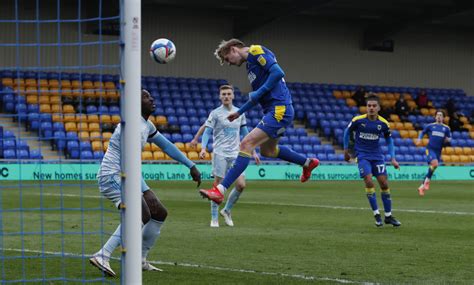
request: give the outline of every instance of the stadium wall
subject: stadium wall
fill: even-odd
[[[278,20],[259,28],[241,38],[247,43],[259,43],[270,47],[276,54],[287,75],[287,81],[365,84],[451,88],[463,88],[470,96],[474,93],[474,32],[458,31],[451,29],[421,26],[409,28],[395,35],[395,53],[390,53],[365,51],[360,49],[363,27],[356,23],[344,22],[329,22],[301,16],[295,16]],[[249,88],[245,72],[237,68],[220,67],[213,55],[213,51],[220,40],[232,36],[233,18],[214,11],[194,9],[188,10],[164,6],[159,6],[160,14],[156,13],[156,6],[145,6],[143,13],[143,46],[145,47],[157,37],[166,37],[172,39],[177,47],[177,58],[173,63],[165,66],[152,63],[149,59],[147,49],[143,50],[143,75],[194,77],[225,78],[245,91]],[[42,47],[39,53],[36,46],[20,48],[19,66],[50,65],[89,65],[118,63],[119,51],[112,46],[82,46],[82,57],[79,56],[79,48],[62,46],[59,53],[59,47]],[[19,28],[21,42],[36,42],[38,34],[42,42],[58,42],[57,24],[41,24],[37,34],[36,24],[22,24]],[[62,42],[78,41],[78,24],[63,23],[59,32]],[[3,68],[17,65],[16,47],[3,48],[0,64]],[[1,23],[2,33],[0,41],[12,43],[16,41],[16,27],[12,24]],[[43,8],[40,17],[51,19],[56,17],[56,10]],[[76,16],[73,5],[62,9],[61,13],[64,18]],[[0,14],[2,18],[14,18],[13,8],[2,8]],[[21,11],[20,18],[35,19],[34,9]],[[90,41],[97,40],[97,35],[83,34],[81,41]],[[102,40],[117,39],[112,36],[103,36]]]

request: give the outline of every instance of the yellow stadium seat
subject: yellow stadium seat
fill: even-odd
[[[154,115],[150,115],[148,118],[149,122],[150,120],[155,126],[156,124],[156,120]]]
[[[95,94],[93,89],[84,89],[83,92],[83,98],[95,98]]]
[[[161,150],[156,144],[152,143],[151,146],[151,150],[154,151],[161,151]]]
[[[179,150],[184,151],[185,151],[185,147],[184,143],[180,142],[175,142],[177,143],[174,143]]]
[[[463,154],[463,148],[461,147],[454,147],[454,153],[455,155],[459,155]]]
[[[32,87],[36,88],[37,86],[37,84],[36,79],[30,78],[29,78],[25,80],[25,85],[28,89],[28,87]]]
[[[459,155],[451,155],[451,161],[454,162],[459,162],[460,160],[460,159]]]
[[[107,90],[106,93],[105,98],[117,100],[116,99],[120,98],[119,97],[118,92],[115,90]]]
[[[22,78],[15,78],[13,81],[13,85],[17,87],[17,86],[24,87],[25,85],[25,80]]]
[[[88,115],[87,116],[87,122],[92,123],[99,123],[99,116],[95,114],[90,114]]]
[[[470,147],[463,147],[463,154],[465,155],[469,155],[474,154],[474,152],[472,148]]]
[[[89,131],[100,131],[100,124],[98,123],[89,123]]]
[[[86,141],[90,140],[90,133],[87,131],[80,131],[78,134],[79,139],[82,140]]]
[[[15,93],[19,95],[25,95],[26,93],[26,91],[24,87],[22,86],[16,86],[15,88],[14,86]]]
[[[112,115],[112,123],[115,124],[121,123],[120,122],[121,120],[120,115]]]
[[[51,88],[52,87],[56,88],[59,87],[59,80],[55,79],[50,79],[48,82],[48,86]]]
[[[443,121],[444,124],[448,125],[449,123],[449,118],[450,120],[449,116],[446,116]]]
[[[391,114],[390,116],[390,120],[394,122],[400,122],[400,119],[398,115],[396,114]]]
[[[200,152],[202,148],[202,147],[201,143],[198,143],[196,147],[192,147],[190,143],[185,143],[185,151],[187,152],[191,151],[195,151]]]
[[[94,89],[103,89],[104,87],[104,83],[101,81],[94,81],[93,84]]]
[[[432,108],[430,108],[429,111],[429,115],[431,116],[435,116],[436,112],[436,109]]]
[[[429,139],[427,138],[423,138],[422,140],[422,144],[423,146],[427,146],[429,142]]]
[[[367,107],[366,106],[363,106],[359,107],[359,112],[360,114],[364,114],[367,113]]]
[[[36,95],[28,95],[27,94],[26,99],[27,104],[38,104],[38,96]]]
[[[382,100],[386,100],[387,98],[386,93],[382,92],[378,92],[380,93],[377,93],[378,97]]]
[[[71,113],[75,113],[75,111],[73,105],[67,104],[63,106],[63,113],[67,114]]]
[[[51,108],[50,104],[40,104],[40,112],[45,113],[51,113]]]
[[[426,108],[421,108],[420,111],[423,116],[429,116],[429,110]]]
[[[197,152],[195,151],[189,151],[191,152],[187,152],[187,157],[191,160],[199,160],[199,156]]]
[[[2,85],[10,87],[13,87],[13,79],[11,78],[2,78]]]
[[[415,101],[406,101],[409,108],[409,109],[413,109],[417,108],[417,105]]]
[[[142,160],[153,160],[153,155],[151,151],[143,151],[142,154]]]
[[[394,93],[387,92],[386,95],[387,99],[392,100],[397,100],[395,97]]]
[[[91,141],[100,141],[101,144],[102,141],[102,136],[100,132],[96,131],[91,131],[90,133],[90,137]]]
[[[474,155],[472,154],[470,155],[469,156],[470,162],[474,162]]]
[[[167,123],[167,118],[165,116],[161,116],[159,115],[155,117],[156,124],[159,125],[166,125]]]
[[[38,95],[38,100],[39,104],[50,104],[50,98],[49,96],[41,95],[39,97]]]
[[[112,135],[112,133],[110,132],[103,132],[102,135],[104,141],[109,141]]]
[[[73,114],[64,114],[64,117],[63,115],[64,122],[76,122],[76,116]]]
[[[350,91],[342,91],[342,94],[343,98],[348,99],[346,98],[351,98],[352,95]]]
[[[406,130],[399,130],[400,136],[403,138],[409,138],[409,132]]]
[[[443,153],[447,155],[451,155],[455,154],[455,151],[453,147],[445,147],[442,152],[442,153],[445,152]]]
[[[109,81],[104,83],[106,84],[104,85],[105,89],[115,89],[116,87],[114,82]]]
[[[204,160],[211,160],[211,158],[212,158],[210,153],[208,152],[206,152],[205,155]]]
[[[38,89],[35,87],[26,87],[25,92],[27,97],[28,96],[33,95],[37,96],[38,94]]]
[[[470,124],[465,124],[462,126],[470,132],[472,130],[473,130],[474,127]]]
[[[40,79],[38,83],[38,84],[40,87],[44,87],[49,88],[49,83],[47,79]]]
[[[80,98],[82,95],[82,89],[79,89],[75,88],[77,89],[72,89],[71,96],[74,98]]]
[[[406,122],[402,123],[404,124],[404,129],[409,130],[413,130],[414,128],[412,123],[410,122]]]
[[[165,158],[165,154],[161,151],[155,151],[154,150],[153,155],[154,160],[164,160]]]
[[[82,88],[85,89],[93,89],[94,87],[93,83],[91,82],[93,81],[86,80],[82,82]]]
[[[78,122],[77,125],[77,129],[80,131],[89,131],[89,128],[88,123],[87,123],[84,121],[80,122]]]
[[[465,155],[460,155],[459,158],[460,156],[460,160],[458,160],[462,163],[469,163],[470,161],[469,157]]]
[[[105,141],[104,140],[103,145],[104,152],[107,151],[109,145],[109,141]]]
[[[408,101],[413,101],[413,99],[411,95],[412,94],[406,93],[401,94],[403,95],[405,100]]]
[[[404,130],[404,124],[401,122],[394,122],[392,127],[395,129],[400,130]]]
[[[468,119],[464,116],[460,116],[462,117],[459,117],[459,120],[464,124],[468,123]]]
[[[77,131],[77,126],[75,122],[66,122],[65,124],[65,128],[66,132],[73,131]]]
[[[443,155],[442,153],[441,158],[442,159],[444,163],[448,163],[452,162],[451,157],[451,155]]]
[[[102,151],[103,149],[103,145],[101,141],[92,141],[91,146],[92,144],[92,150],[95,151]]]
[[[350,107],[357,106],[357,105],[356,101],[351,98],[347,98],[346,100],[346,104]]]
[[[61,96],[50,96],[50,103],[53,104],[61,104]]]
[[[418,136],[418,132],[414,130],[409,130],[408,133],[409,131],[409,135],[407,135],[411,138],[412,138],[416,139]]]
[[[101,115],[100,118],[100,122],[103,123],[111,123],[112,121],[111,116],[109,115]]]
[[[143,151],[151,151],[151,144],[147,142],[147,144],[146,142],[143,148]]]
[[[60,89],[60,95],[66,97],[71,97],[72,95],[72,90],[69,88],[64,88]]]
[[[63,122],[64,120],[64,118],[62,114],[53,114],[52,117],[52,121],[55,122]]]
[[[102,90],[95,90],[95,92],[94,97],[97,99],[103,98],[101,99],[104,100],[106,99],[106,91]]]
[[[63,89],[68,88],[66,89],[70,89],[72,86],[72,85],[70,80],[61,80],[60,83],[60,87]]]
[[[338,99],[344,98],[343,97],[343,96],[342,92],[338,90],[334,90],[333,92],[333,96],[337,98]]]

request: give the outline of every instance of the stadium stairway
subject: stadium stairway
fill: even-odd
[[[21,129],[19,132],[18,122],[14,122],[11,117],[0,117],[0,126],[2,126],[4,130],[7,130],[13,132],[17,138],[27,140],[27,142],[31,152],[33,150],[38,150],[42,155],[44,160],[56,160],[65,159],[64,155],[62,155],[58,152],[51,149],[51,144],[49,140],[40,140],[37,134],[29,131],[24,130],[24,126],[25,125],[21,124]]]
[[[344,152],[342,148],[335,142],[332,141],[323,136],[321,131],[320,133],[319,131],[314,129],[309,126],[306,126],[305,123],[299,120],[294,120],[293,128],[301,128],[305,129],[308,137],[317,137],[320,141],[322,146],[323,145],[331,145],[335,152],[335,154],[343,154]]]

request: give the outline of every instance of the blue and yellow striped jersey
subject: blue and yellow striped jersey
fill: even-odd
[[[430,149],[434,150],[438,152],[442,150],[445,140],[445,138],[450,138],[451,136],[451,132],[449,126],[448,126],[444,124],[432,123],[426,125],[423,130],[421,136],[423,136],[427,134],[429,138],[429,142],[427,146],[428,149]]]
[[[260,88],[264,84],[268,77],[271,66],[277,63],[275,56],[270,50],[260,45],[250,45],[247,61],[247,66],[248,78],[254,91]],[[287,105],[292,103],[290,92],[286,85],[286,84],[283,78],[274,88],[260,98],[258,103],[262,106],[264,112],[271,110],[273,106],[282,105]]]
[[[355,154],[358,159],[379,160],[384,160],[384,156],[379,143],[380,136],[387,138],[391,136],[390,127],[389,123],[384,118],[380,116],[375,120],[369,120],[367,113],[353,118],[348,127],[349,134],[354,133],[354,139],[355,141],[354,146]]]

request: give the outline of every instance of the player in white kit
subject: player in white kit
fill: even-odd
[[[143,240],[142,247],[142,269],[145,271],[160,270],[149,263],[146,259],[149,251],[160,234],[161,227],[167,216],[167,210],[142,178],[141,182],[142,202],[142,224],[143,222],[142,235]],[[113,202],[119,210],[121,207],[121,185],[122,181],[121,170],[121,125],[119,124],[116,128],[110,140],[108,148],[99,169],[98,176],[99,187],[101,194]],[[157,145],[172,158],[190,168],[190,175],[199,185],[201,181],[200,174],[194,163],[187,158],[176,146],[159,133],[153,123],[147,119],[152,114],[156,107],[153,98],[148,91],[142,89],[141,147],[143,148],[146,142],[151,142]],[[102,248],[92,256],[89,260],[91,264],[110,276],[116,276],[115,272],[111,268],[109,262],[112,253],[121,243],[121,225],[119,225],[115,231]]]
[[[233,106],[234,92],[232,85],[222,85],[219,89],[219,97],[222,105],[212,111],[204,125],[205,127],[202,139],[202,149],[200,153],[200,158],[203,159],[207,152],[206,148],[211,134],[213,138],[212,171],[215,185],[219,184],[227,172],[233,165],[235,159],[239,153],[240,137],[248,134],[248,130],[246,126],[246,117],[243,115],[231,122],[226,118],[230,113],[235,112],[238,108]],[[231,209],[239,198],[246,185],[243,173],[236,181],[234,187],[228,197],[225,207],[219,212],[219,205],[211,200],[211,227],[219,227],[218,218],[218,212],[224,217],[225,222],[229,227],[234,225],[231,215]],[[254,150],[253,156],[257,164],[261,163],[259,157]]]

